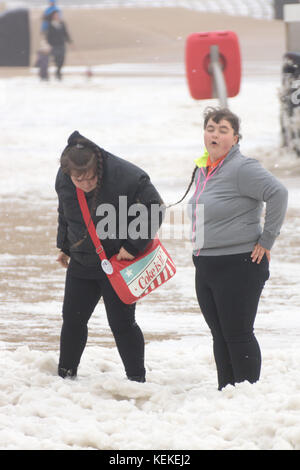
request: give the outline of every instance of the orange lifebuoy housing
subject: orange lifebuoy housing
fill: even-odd
[[[219,50],[219,58],[222,68],[227,90],[227,96],[231,97],[235,96],[239,93],[241,77],[241,58],[238,37],[233,31],[218,31],[216,32],[207,32],[193,33],[188,36],[186,42],[185,58],[186,72],[187,79],[191,96],[197,100],[213,98],[213,77],[209,70],[210,58],[210,46],[218,46]]]

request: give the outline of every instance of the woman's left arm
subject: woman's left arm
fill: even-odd
[[[129,255],[136,256],[146,248],[150,240],[154,239],[159,229],[164,217],[165,211],[165,207],[162,199],[155,187],[152,183],[148,175],[144,174],[139,180],[139,183],[132,198],[133,207],[132,205],[133,213],[136,211],[139,212],[139,205],[141,210],[139,218],[140,224],[140,233],[131,233],[131,227],[130,222],[129,225],[128,236],[122,245],[119,255],[126,255],[123,250],[121,254],[122,247]],[[133,224],[132,228],[135,229],[135,224]],[[132,216],[132,220],[134,220],[134,216]],[[130,259],[128,258],[120,258],[123,259]]]
[[[270,251],[275,241],[276,237],[280,234],[280,230],[284,220],[287,208],[288,196],[288,192],[284,185],[268,171],[262,167],[258,161],[247,157],[240,169],[238,177],[238,184],[241,195],[244,195],[266,203],[265,217],[263,230],[252,252],[252,258],[253,262],[260,263],[264,253],[270,261]]]
[[[63,23],[64,36],[66,41],[67,42],[71,44],[73,43],[72,39],[71,38],[67,27],[65,23]]]

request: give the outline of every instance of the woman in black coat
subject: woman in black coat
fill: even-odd
[[[57,246],[61,251],[58,257],[58,262],[67,269],[63,310],[63,322],[61,336],[58,372],[61,377],[75,377],[79,363],[87,341],[88,331],[87,324],[99,300],[103,297],[109,324],[115,339],[128,379],[140,382],[145,382],[144,351],[144,335],[135,321],[135,304],[126,305],[118,298],[101,266],[99,257],[91,240],[84,222],[77,198],[76,186],[84,191],[93,221],[97,229],[105,219],[105,209],[110,207],[115,210],[116,220],[102,235],[98,233],[108,258],[118,253],[118,259],[132,259],[146,248],[149,242],[155,235],[162,221],[163,201],[145,172],[136,166],[109,153],[75,131],[70,137],[60,160],[61,165],[56,178],[56,187],[59,203]],[[141,204],[147,208],[147,237],[136,237],[129,233],[128,227],[133,218],[128,216],[128,209],[134,204]],[[152,205],[159,205],[159,211],[151,211]],[[154,212],[159,215],[154,221]]]

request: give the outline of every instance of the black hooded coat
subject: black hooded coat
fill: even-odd
[[[100,191],[97,198],[97,209],[93,217],[93,221],[102,244],[108,258],[118,253],[121,247],[125,248],[128,252],[135,256],[144,250],[158,230],[163,218],[164,208],[162,199],[150,179],[147,173],[137,166],[100,148],[103,160],[103,176]],[[57,174],[55,186],[58,197],[58,220],[57,247],[71,258],[70,268],[75,275],[87,277],[104,277],[99,258],[89,234],[84,238],[86,234],[86,227],[77,198],[76,188],[69,176],[59,169]],[[145,230],[140,230],[141,237],[131,236],[130,225],[138,219],[147,225],[147,234],[145,238]],[[76,139],[80,138],[81,143],[83,138],[88,144],[96,145],[75,131],[69,138],[68,145],[76,145]],[[94,191],[85,193],[90,210],[93,199]],[[114,223],[108,223],[108,213],[115,214]],[[144,217],[140,216],[137,204],[142,204]],[[99,235],[99,226],[105,231],[104,236]],[[74,246],[78,241],[84,239],[78,246]],[[130,207],[135,214],[133,217]]]

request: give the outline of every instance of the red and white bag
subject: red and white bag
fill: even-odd
[[[131,304],[136,302],[163,284],[174,276],[176,272],[176,267],[168,252],[157,237],[151,241],[144,252],[132,260],[117,260],[117,255],[112,256],[108,261],[103,247],[96,232],[95,227],[90,215],[84,192],[78,188],[76,188],[78,199],[84,220],[96,249],[96,251],[100,258],[103,271],[105,272],[112,286],[119,297],[125,304]]]

